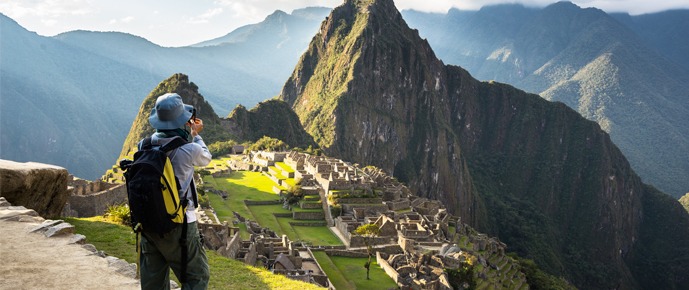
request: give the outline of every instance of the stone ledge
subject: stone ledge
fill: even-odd
[[[30,234],[42,233],[47,238],[55,238],[60,237],[61,239],[68,238],[67,245],[76,244],[98,256],[106,259],[108,263],[108,267],[113,269],[114,272],[136,280],[129,285],[134,286],[138,285],[136,264],[127,262],[116,257],[108,256],[102,251],[97,250],[92,244],[86,244],[86,237],[80,234],[76,234],[74,226],[61,220],[46,220],[39,216],[36,211],[20,206],[13,206],[2,197],[0,197],[0,221],[26,222],[29,226],[25,231]],[[56,242],[59,244],[63,242]]]

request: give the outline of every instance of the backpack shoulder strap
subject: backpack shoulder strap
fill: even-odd
[[[184,145],[188,143],[187,141],[182,138],[178,136],[175,136],[175,137],[160,148],[161,151],[168,152]]]
[[[150,136],[143,139],[141,145],[141,150],[148,150],[152,148],[152,139]]]

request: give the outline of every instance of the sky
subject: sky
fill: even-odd
[[[345,0],[166,0],[0,0],[0,12],[16,21],[25,28],[44,36],[52,36],[60,33],[74,30],[113,31],[123,32],[143,37],[161,46],[173,47],[189,45],[222,36],[241,26],[260,22],[277,9],[290,13],[295,9],[313,6],[328,7],[332,8],[341,5]],[[596,7],[609,13],[616,12],[624,12],[634,15],[649,13],[678,8],[689,9],[689,0],[573,0],[572,2],[583,8]],[[411,9],[430,12],[446,12],[453,7],[463,10],[478,10],[481,6],[503,3],[519,3],[532,7],[543,7],[557,1],[549,0],[394,0],[399,10]]]

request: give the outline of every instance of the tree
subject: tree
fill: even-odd
[[[375,237],[379,236],[380,232],[380,228],[375,224],[366,224],[358,227],[354,232],[356,234],[362,236],[367,247],[368,259],[364,266],[366,268],[366,272],[367,276],[366,279],[370,279],[369,273],[370,271],[370,267],[373,249],[373,241]]]

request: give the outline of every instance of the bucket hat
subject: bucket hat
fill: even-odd
[[[160,130],[170,130],[182,127],[193,115],[194,107],[183,103],[181,96],[175,93],[168,93],[158,97],[149,117],[149,122],[153,128]]]

